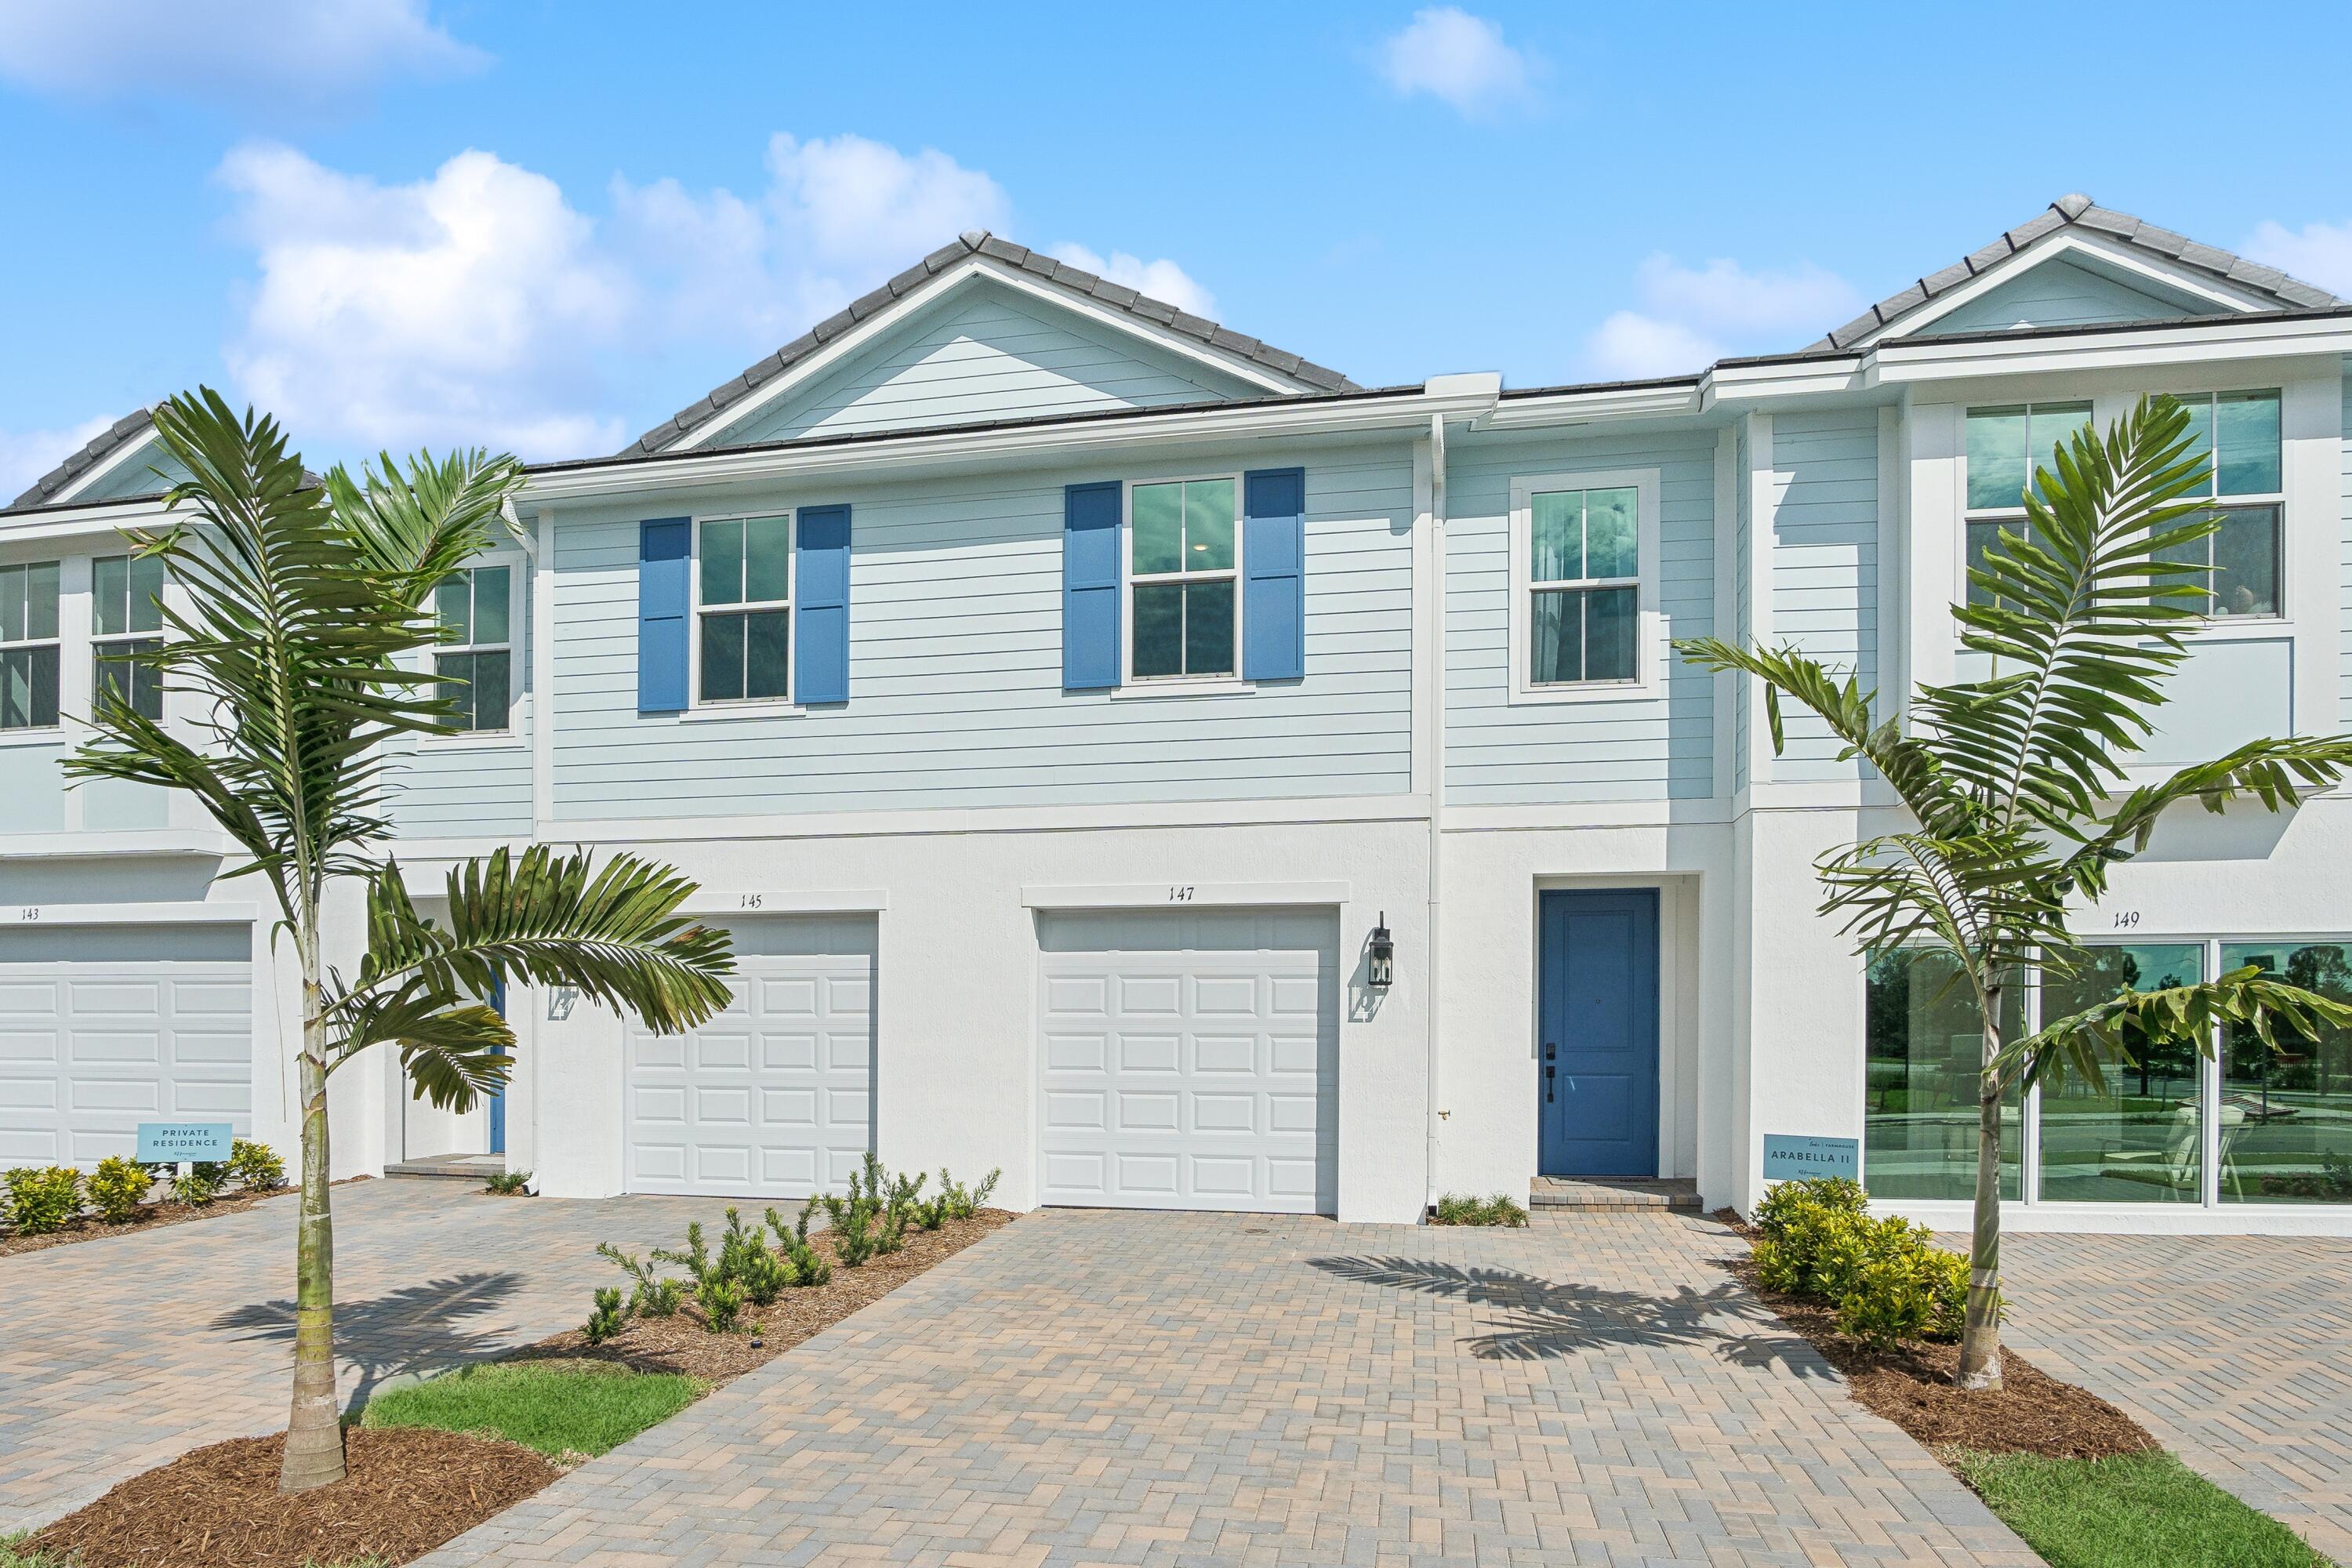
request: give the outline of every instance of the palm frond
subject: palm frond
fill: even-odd
[[[2072,1076],[2094,1086],[2101,1083],[2104,1066],[2133,1064],[2135,1047],[2187,1043],[2210,1058],[2214,1052],[2216,1030],[2228,1025],[2247,1027],[2270,1050],[2279,1051],[2281,1028],[2301,1041],[2321,1038],[2325,1030],[2352,1029],[2352,1006],[2273,977],[2252,963],[2210,982],[2147,991],[2123,991],[2004,1046],[1992,1068],[2004,1086],[2042,1084],[2054,1092]]]
[[[424,607],[436,584],[493,543],[501,531],[523,542],[520,524],[511,521],[508,504],[526,481],[520,461],[510,456],[491,457],[478,447],[436,459],[424,452],[408,458],[404,473],[387,452],[362,468],[356,479],[340,465],[326,475],[326,489],[336,518],[353,545],[354,557],[413,612]]]
[[[2216,759],[2183,767],[2160,782],[2136,788],[2091,826],[2068,833],[2077,845],[2060,868],[2068,887],[2095,899],[2104,890],[2109,868],[2146,849],[2159,818],[2171,806],[2195,800],[2211,814],[2222,814],[2232,801],[2250,795],[2272,813],[2298,805],[2305,795],[2332,787],[2352,770],[2352,736],[2267,738],[2250,742]]]
[[[471,1108],[477,1096],[502,1089],[510,1073],[515,1039],[510,1026],[497,1010],[478,1001],[450,1002],[418,989],[388,997],[368,997],[352,1014],[349,1029],[336,1046],[334,1067],[374,1044],[395,1044],[404,1075],[437,1109],[463,1111]]]

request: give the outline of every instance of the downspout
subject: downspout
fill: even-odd
[[[1441,1075],[1439,1063],[1443,1032],[1441,1009],[1442,814],[1444,798],[1446,693],[1445,637],[1446,574],[1445,540],[1447,465],[1444,416],[1433,413],[1430,422],[1431,511],[1429,590],[1433,597],[1430,619],[1435,644],[1430,662],[1434,688],[1428,708],[1430,774],[1428,782],[1429,850],[1425,941],[1428,945],[1425,1206],[1436,1202]]]

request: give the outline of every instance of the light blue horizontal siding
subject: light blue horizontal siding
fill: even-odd
[[[139,448],[119,461],[98,480],[73,493],[74,501],[92,501],[157,494],[187,477],[187,471],[152,432],[139,442]]]
[[[635,677],[636,519],[684,505],[558,519],[555,808],[560,819],[1214,800],[1400,793],[1411,788],[1411,465],[1402,446],[1323,451],[1268,446],[1180,469],[1151,464],[742,497],[727,506],[852,503],[850,702],[793,715],[709,718],[637,714]],[[1063,691],[1060,637],[1063,485],[1303,464],[1307,475],[1306,679],[1206,696],[1138,698]]]
[[[1655,468],[1661,471],[1659,599],[1669,638],[1710,635],[1713,629],[1714,435],[1700,431],[1578,440],[1549,435],[1466,436],[1449,445],[1445,666],[1446,798],[1450,804],[1470,805],[1705,797],[1712,792],[1713,678],[1665,653],[1664,695],[1649,700],[1515,705],[1509,701],[1509,504],[1513,477]]]
[[[1750,567],[1752,531],[1752,482],[1749,471],[1752,446],[1749,421],[1743,416],[1736,426],[1733,469],[1735,523],[1734,533],[1735,645],[1743,648],[1752,646],[1754,636],[1752,573]],[[1745,789],[1749,780],[1751,679],[1744,675],[1734,678],[1734,789]]]
[[[1874,409],[1777,415],[1772,426],[1772,468],[1783,479],[1774,517],[1769,568],[1774,643],[1793,643],[1817,660],[1858,674],[1865,689],[1875,684],[1877,665],[1878,431]],[[1859,762],[1834,763],[1841,746],[1820,720],[1782,703],[1786,747],[1773,770],[1776,780],[1816,780],[1855,777]]]
[[[1922,329],[1921,336],[2011,329],[2018,326],[2049,327],[2179,319],[2191,313],[2187,309],[2061,258],[2053,258],[1998,286]]]
[[[390,816],[401,836],[418,837],[480,837],[506,839],[528,837],[532,832],[531,710],[537,700],[520,701],[531,693],[534,643],[533,582],[530,560],[521,557],[511,563],[520,577],[520,623],[514,648],[515,730],[502,741],[450,742],[404,741],[387,746],[387,782],[390,787]]]
[[[989,281],[970,284],[887,333],[774,408],[754,411],[719,439],[724,444],[1218,400],[1240,390],[1242,384],[1079,315]]]

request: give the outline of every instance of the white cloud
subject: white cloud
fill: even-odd
[[[1693,268],[1661,252],[1646,258],[1635,271],[1634,287],[1638,308],[1612,312],[1591,337],[1586,351],[1599,374],[1637,378],[1696,371],[1725,354],[1796,347],[1856,314],[1863,301],[1850,283],[1807,262],[1781,271],[1749,271],[1729,258],[1716,258]]]
[[[1068,241],[1053,247],[1050,253],[1057,259],[1197,316],[1213,320],[1215,315],[1214,297],[1171,259],[1160,258],[1147,262],[1127,252],[1114,251],[1108,259],[1083,245]]]
[[[0,431],[0,505],[5,505],[109,426],[119,415],[99,415],[69,428],[20,432]]]
[[[425,0],[9,0],[0,7],[0,77],[37,91],[105,99],[168,95],[248,104],[326,108],[394,75],[447,76],[479,69],[488,58],[429,19]]]
[[[1531,102],[1542,63],[1532,52],[1507,44],[1499,25],[1450,5],[1418,10],[1407,26],[1382,42],[1378,63],[1381,73],[1394,89],[1406,96],[1427,92],[1470,118],[1491,118],[1504,110]]]
[[[2294,231],[2275,221],[2264,221],[2242,248],[2252,259],[2278,268],[2308,283],[2341,296],[2352,296],[2352,222],[2336,226],[2315,221]]]

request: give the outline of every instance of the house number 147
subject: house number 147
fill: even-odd
[[[1169,889],[1168,901],[1174,902],[1192,901],[1195,895],[1195,888],[1192,884],[1192,885],[1171,886]]]

